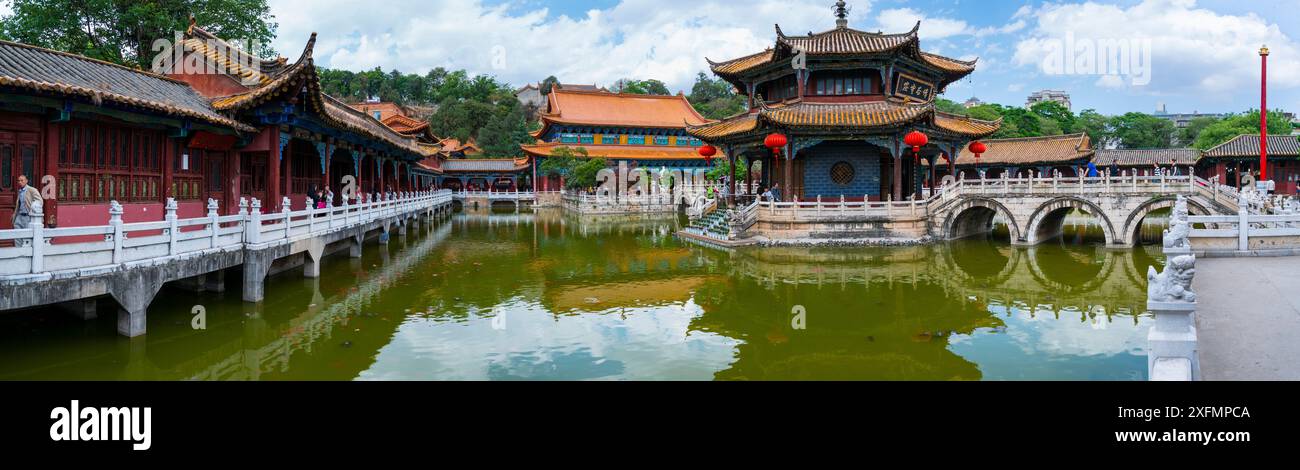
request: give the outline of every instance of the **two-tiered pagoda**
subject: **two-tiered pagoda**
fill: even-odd
[[[922,163],[950,165],[969,142],[989,136],[999,128],[1000,122],[981,121],[937,111],[933,101],[948,85],[974,72],[975,62],[953,59],[921,51],[917,34],[920,24],[903,34],[871,33],[848,28],[846,4],[842,1],[836,4],[837,26],[832,30],[804,36],[787,36],[777,25],[775,46],[763,52],[723,62],[710,62],[713,72],[749,97],[749,111],[719,122],[687,127],[690,134],[720,148],[730,157],[764,162],[763,184],[778,184],[785,198],[845,198],[849,200],[898,200],[920,191],[922,180],[935,177]],[[915,132],[923,133],[927,141],[916,153],[908,141],[919,139]]]

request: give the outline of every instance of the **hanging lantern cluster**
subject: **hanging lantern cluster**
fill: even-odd
[[[905,136],[904,143],[912,148],[914,153],[915,158],[919,159],[919,153],[920,149],[928,144],[928,136],[918,131],[913,131]]]

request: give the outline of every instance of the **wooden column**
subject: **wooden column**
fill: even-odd
[[[895,138],[893,143],[892,166],[892,193],[894,201],[902,200],[903,177],[902,168],[903,163],[898,142]]]
[[[785,161],[783,166],[785,167],[785,187],[781,192],[789,194],[789,200],[794,200],[794,142],[785,144]]]
[[[737,160],[732,147],[728,146],[726,150],[728,159],[730,164],[730,176],[729,180],[730,188],[728,204],[734,207],[736,200],[736,170]]]
[[[268,153],[267,172],[267,201],[262,201],[263,212],[278,212],[281,196],[280,164],[283,152],[278,133],[280,129],[273,127],[268,131],[272,134],[268,136],[271,149]]]

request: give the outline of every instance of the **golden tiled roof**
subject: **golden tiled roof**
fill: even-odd
[[[986,140],[987,152],[977,161],[981,165],[1017,165],[1051,163],[1064,163],[1090,157],[1094,154],[1087,134],[1073,134],[1069,135],[1023,138]],[[976,160],[968,148],[963,148],[957,161],[963,164],[974,164]]]
[[[700,126],[687,128],[688,133],[698,138],[705,139],[710,139],[745,133],[755,130],[758,126],[757,114],[746,113],[725,120]]]
[[[936,112],[935,117],[935,125],[939,128],[960,135],[978,138],[986,137],[996,132],[1001,126],[1001,120],[995,121],[987,121],[974,119],[963,116],[940,112]]]
[[[549,94],[547,111],[541,115],[542,127],[531,134],[536,138],[544,136],[553,124],[563,124],[585,126],[680,129],[688,125],[698,125],[711,122],[696,111],[684,95],[663,96],[627,94],[598,91],[574,91],[566,89],[555,89]]]
[[[945,73],[949,81],[958,79],[975,71],[975,61],[963,61],[921,51],[918,34],[920,21],[910,32],[895,34],[872,33],[843,27],[804,36],[788,36],[776,25],[777,40],[776,47],[754,54],[722,62],[708,61],[714,73],[725,78],[735,78],[736,76],[791,56],[793,50],[802,50],[811,55],[855,55],[891,53],[901,51]]]
[[[964,61],[950,58],[926,52],[921,52],[922,58],[928,63],[949,73],[962,74],[969,74],[975,70],[975,65],[977,61]]]
[[[957,135],[974,138],[983,138],[996,132],[1001,126],[1001,121],[985,121],[935,111],[933,104],[926,103],[912,104],[894,100],[864,103],[827,103],[797,102],[763,105],[757,113],[746,113],[718,122],[700,126],[691,126],[687,128],[688,133],[706,141],[744,134],[760,128],[760,124],[765,123],[784,128],[817,129],[866,129],[894,126],[926,120],[932,118],[934,127]]]
[[[699,155],[697,147],[653,146],[613,145],[585,144],[581,145],[554,143],[541,143],[532,145],[520,145],[527,155],[544,157],[551,156],[557,149],[565,147],[573,149],[584,148],[590,158],[604,158],[630,160],[700,160],[704,158]],[[725,158],[720,152],[715,158]]]
[[[888,52],[909,45],[916,45],[918,38],[917,34],[920,25],[919,21],[912,30],[906,33],[894,34],[871,33],[844,27],[840,27],[820,33],[803,36],[786,36],[778,25],[776,29],[778,44],[783,44],[795,49],[803,50],[810,54],[858,54]]]
[[[780,125],[792,127],[873,127],[893,125],[912,121],[932,111],[932,106],[923,104],[913,105],[900,103],[893,101],[881,101],[877,102],[844,104],[838,103],[815,103],[803,102],[775,108],[765,108],[761,113],[762,119]]]
[[[709,61],[712,71],[717,74],[724,75],[735,75],[768,63],[773,59],[773,50],[769,48],[761,52],[755,54],[717,63]]]

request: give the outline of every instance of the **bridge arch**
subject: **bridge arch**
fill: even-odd
[[[1123,226],[1122,236],[1126,245],[1135,245],[1138,241],[1137,233],[1140,229],[1143,220],[1151,213],[1158,210],[1172,208],[1177,200],[1177,196],[1159,196],[1145,202],[1130,212]],[[1189,212],[1199,215],[1210,215],[1214,213],[1199,202],[1191,198],[1187,198]]]
[[[1108,246],[1125,242],[1117,235],[1112,220],[1103,209],[1095,203],[1075,196],[1064,196],[1051,199],[1040,205],[1029,218],[1025,233],[1025,240],[1027,244],[1034,245],[1042,242],[1043,240],[1059,234],[1063,227],[1064,221],[1071,210],[1080,210],[1085,211],[1093,215],[1101,226]]]
[[[947,239],[961,239],[991,231],[994,219],[1000,213],[1007,221],[1011,242],[1014,243],[1022,239],[1022,230],[1012,211],[1001,203],[991,198],[979,197],[963,198],[963,201],[948,211],[942,226],[942,234]]]
[[[1076,295],[1090,293],[1098,290],[1115,271],[1120,253],[1114,250],[1103,250],[1103,262],[1094,274],[1089,275],[1081,282],[1077,279],[1060,279],[1052,275],[1051,269],[1044,269],[1048,264],[1042,264],[1040,257],[1045,254],[1038,248],[1028,248],[1027,268],[1032,278],[1043,290],[1059,295]]]

